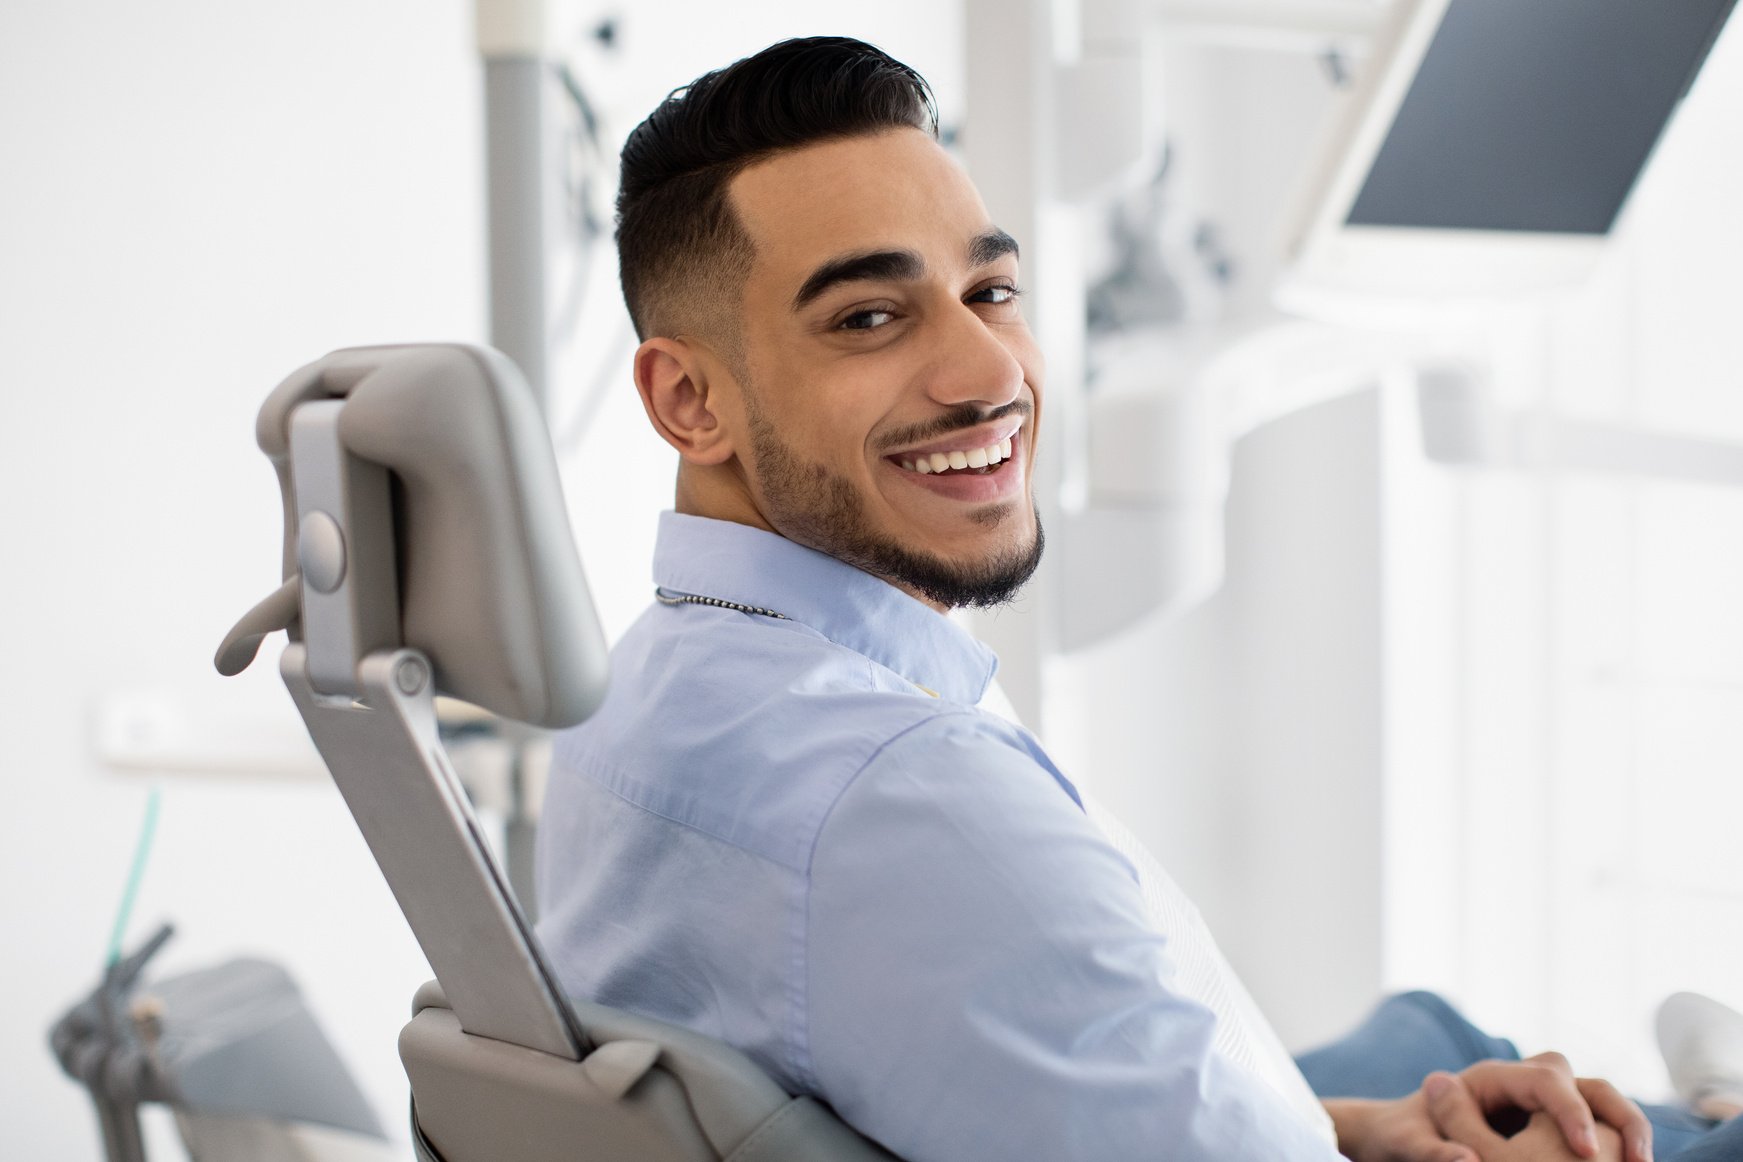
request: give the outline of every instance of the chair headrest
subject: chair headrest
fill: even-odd
[[[571,726],[591,713],[604,693],[606,650],[573,542],[549,437],[536,401],[513,364],[495,350],[460,343],[340,349],[296,371],[273,391],[260,411],[256,437],[278,472],[285,508],[284,577],[298,574],[298,518],[291,468],[291,420],[297,407],[316,400],[344,400],[336,422],[339,440],[347,454],[388,469],[394,484],[394,514],[401,641],[429,655],[438,690],[510,719],[547,727]],[[227,641],[232,666],[239,651]]]

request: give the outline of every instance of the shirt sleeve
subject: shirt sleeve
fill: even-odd
[[[1056,778],[1000,728],[968,713],[933,718],[887,743],[844,791],[819,834],[808,882],[804,1043],[818,1091],[845,1120],[908,1162],[1132,1160],[1335,1159],[1335,1153],[1274,1091],[1214,1052],[1215,1014],[1171,990],[1171,936],[1150,926],[1132,868],[1105,840]]]

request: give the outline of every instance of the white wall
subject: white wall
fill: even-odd
[[[0,923],[7,938],[0,1003],[0,1156],[75,1160],[100,1156],[93,1119],[79,1089],[60,1075],[45,1046],[48,1023],[96,979],[150,784],[163,787],[163,817],[130,938],[169,917],[181,932],[160,960],[166,971],[249,951],[287,964],[393,1132],[403,1139],[404,1090],[393,1042],[426,969],[338,798],[324,783],[116,772],[92,757],[93,716],[115,690],[168,691],[187,712],[292,713],[269,665],[228,687],[210,673],[210,656],[232,621],[276,584],[280,529],[273,473],[253,444],[253,415],[268,390],[295,367],[340,345],[425,339],[485,339],[480,86],[468,4],[401,0],[140,4],[29,0],[0,7],[0,343],[6,371],[0,434],[0,610],[0,705],[9,809],[0,814]],[[838,31],[879,41],[933,78],[947,111],[960,107],[958,10],[951,4],[729,6],[675,1],[621,6],[624,55],[615,66],[585,47],[594,5],[578,5],[567,17],[583,78],[597,85],[620,136],[666,92],[703,71],[789,35]],[[634,406],[625,366],[588,435],[567,459],[565,477],[602,613],[614,633],[646,602],[652,515],[669,500],[672,463]],[[596,310],[621,312],[609,271]],[[591,368],[586,353],[569,353],[562,368]]]
[[[0,1044],[0,1149],[9,1156],[78,1159],[99,1155],[90,1109],[48,1056],[44,1035],[52,1016],[96,979],[139,823],[148,780],[101,769],[89,752],[92,717],[104,695],[119,688],[216,686],[209,657],[231,621],[273,586],[280,533],[272,472],[252,443],[252,416],[266,390],[302,362],[346,343],[482,334],[478,92],[463,9],[414,3],[283,5],[186,2],[162,5],[26,3],[0,11],[0,123],[7,161],[0,196],[0,346],[6,355],[8,419],[0,428],[6,547],[0,605],[8,611],[0,675],[11,808],[0,822],[0,911],[8,933]],[[181,933],[162,958],[165,969],[252,951],[287,962],[390,1124],[402,1120],[391,1042],[424,967],[338,798],[324,785],[205,781],[167,776],[158,842],[131,936],[136,941],[160,918],[175,919]]]

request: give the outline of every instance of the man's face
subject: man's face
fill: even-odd
[[[1015,591],[1039,563],[1040,540],[1030,476],[1041,397],[1041,360],[1016,302],[1016,245],[993,225],[966,174],[926,133],[901,129],[807,147],[748,168],[729,187],[733,208],[755,244],[756,259],[743,291],[740,371],[744,405],[740,463],[758,509],[777,532],[887,579],[938,606],[996,604]]]

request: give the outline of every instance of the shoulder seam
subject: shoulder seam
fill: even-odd
[[[803,868],[808,882],[815,856],[818,839],[840,801],[863,773],[890,747],[918,729],[948,718],[975,718],[976,712],[971,708],[942,703],[918,720],[904,727],[874,748],[848,778],[844,779],[829,804],[819,815]]]
[[[917,721],[906,726],[878,745],[841,785],[827,807],[820,815],[811,837],[811,842],[802,871],[802,887],[804,895],[801,930],[796,951],[799,967],[797,976],[802,992],[797,1004],[794,1058],[812,1093],[821,1093],[820,1082],[816,1074],[810,1048],[809,1033],[810,978],[809,965],[810,914],[812,882],[811,873],[818,841],[837,805],[859,778],[888,748],[914,731],[948,718],[975,718],[976,713],[972,708],[941,704]]]

